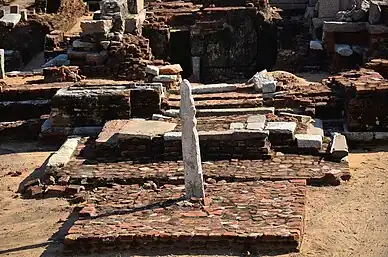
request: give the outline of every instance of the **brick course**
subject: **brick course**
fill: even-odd
[[[270,160],[237,160],[239,159],[216,161],[209,161],[203,162],[204,177],[207,179],[224,180],[231,182],[236,181],[271,180],[306,179],[309,184],[318,185],[336,185],[340,184],[342,180],[348,180],[350,175],[348,164],[344,163],[338,163],[322,160],[319,156],[299,155],[284,155],[276,156]],[[69,182],[72,184],[82,184],[94,187],[106,185],[114,183],[125,184],[142,184],[151,180],[158,184],[183,184],[184,178],[183,161],[170,161],[145,163],[129,161],[125,162],[103,163],[95,161],[90,161],[80,158],[74,158],[70,163],[56,174],[56,178],[66,177],[70,177]]]

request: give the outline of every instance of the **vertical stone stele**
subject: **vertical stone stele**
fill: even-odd
[[[202,168],[198,133],[196,127],[197,121],[195,115],[196,111],[192,94],[192,88],[190,82],[187,80],[183,80],[180,86],[181,99],[180,102],[180,113],[183,124],[182,129],[182,151],[184,167],[186,196],[188,199],[195,198],[200,198],[204,199],[205,195],[204,190],[203,175]]]

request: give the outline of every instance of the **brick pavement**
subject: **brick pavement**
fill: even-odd
[[[323,160],[319,156],[301,155],[290,155],[277,156],[268,160],[231,160],[211,161],[203,162],[204,178],[217,181],[224,180],[228,182],[240,181],[241,182],[257,180],[268,180],[307,179],[307,184],[318,185],[339,185],[343,180],[347,180],[351,177],[347,163],[337,163]],[[142,184],[148,181],[153,181],[160,185],[167,183],[170,184],[184,184],[184,174],[182,161],[171,161],[148,163],[137,163],[132,161],[107,163],[88,161],[81,158],[74,158],[71,162],[57,173],[56,177],[73,184],[80,184],[92,187],[108,185],[113,183],[124,184]]]
[[[65,240],[65,249],[74,252],[92,252],[106,250],[110,251],[128,249],[133,252],[149,253],[153,251],[173,253],[192,253],[197,250],[204,251],[214,251],[218,253],[223,251],[240,253],[245,251],[256,252],[262,250],[276,249],[282,251],[296,251],[302,241],[306,186],[304,180],[290,180],[273,182],[265,181],[238,183],[222,183],[208,184],[205,189],[207,195],[203,205],[197,201],[185,201],[181,198],[185,187],[181,186],[166,185],[162,188],[151,190],[142,189],[135,185],[131,186],[115,186],[111,188],[101,188],[89,193],[88,203],[80,212],[80,217],[69,230]]]

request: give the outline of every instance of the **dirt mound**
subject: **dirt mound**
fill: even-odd
[[[82,0],[56,0],[60,1],[58,9],[56,13],[52,14],[46,14],[32,17],[32,20],[42,25],[48,27],[50,31],[55,30],[61,30],[66,31],[72,28],[77,22],[79,18],[87,14],[87,9]]]
[[[46,34],[53,30],[61,30],[66,31],[76,24],[79,18],[83,16],[87,11],[85,6],[81,0],[61,0],[57,14],[32,15],[27,22],[19,22],[15,28],[11,29],[3,27],[0,27],[0,48],[10,50],[16,50],[20,52],[24,63],[29,62],[38,52],[43,51]]]
[[[295,75],[291,73],[284,71],[272,71],[274,72],[269,72],[269,73],[276,81],[281,82],[285,85],[294,84],[309,84],[306,80]]]

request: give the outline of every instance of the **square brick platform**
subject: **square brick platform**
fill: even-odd
[[[122,250],[127,249],[132,252],[145,251],[149,253],[153,251],[160,253],[191,253],[200,250],[222,253],[240,253],[244,251],[254,252],[275,249],[279,251],[297,251],[302,240],[306,187],[305,180],[275,181],[277,182],[262,181],[239,183],[222,183],[208,184],[205,189],[206,195],[205,206],[198,202],[183,201],[184,186],[166,185],[159,189],[151,190],[142,189],[136,185],[127,186],[119,185],[109,188],[100,188],[92,192],[88,191],[89,197],[88,203],[80,212],[80,219],[76,221],[70,229],[65,239],[65,249],[74,252],[91,252],[107,250]]]

